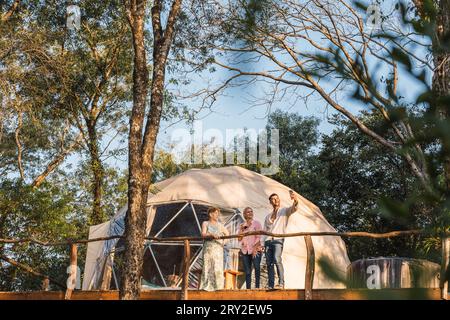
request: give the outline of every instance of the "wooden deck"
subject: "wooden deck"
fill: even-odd
[[[378,290],[356,289],[315,289],[312,296],[313,300],[405,300],[440,300],[440,289],[384,289]],[[208,292],[199,290],[188,290],[188,296],[189,300],[305,300],[305,290],[286,289],[284,290],[224,290],[212,292]],[[65,295],[64,291],[36,291],[32,292],[0,292],[0,300],[63,300]],[[118,300],[119,295],[117,291],[74,291],[71,300]],[[147,290],[141,292],[140,300],[180,300],[181,296],[181,290]]]

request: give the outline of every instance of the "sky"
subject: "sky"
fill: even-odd
[[[250,128],[258,130],[266,127],[268,112],[278,109],[285,111],[297,113],[305,117],[313,116],[320,119],[319,132],[328,135],[333,131],[334,126],[328,122],[329,117],[337,112],[326,104],[324,100],[316,94],[307,100],[285,97],[282,101],[277,101],[268,109],[268,105],[255,105],[255,96],[262,97],[269,91],[269,84],[262,82],[257,82],[247,86],[242,86],[229,89],[217,99],[212,112],[204,112],[199,116],[202,120],[203,131],[210,129],[217,129],[225,135],[227,129]],[[398,91],[404,97],[404,101],[413,102],[424,89],[418,82],[410,77],[400,66],[398,80]],[[204,88],[206,82],[212,82],[227,78],[234,73],[228,71],[220,70],[214,73],[205,72],[190,84],[188,89],[191,93],[198,89]],[[344,88],[344,90],[338,97],[340,103],[355,114],[367,108],[363,103],[349,98],[354,88]],[[187,127],[185,123],[179,123],[174,126],[163,122],[158,141],[158,146],[163,147],[170,142],[174,130]],[[369,69],[373,70],[372,77],[377,80],[391,72],[386,66],[377,66],[375,61],[369,58]],[[400,26],[399,20],[400,16],[393,14],[383,23],[390,27]],[[259,61],[259,65],[254,65],[249,67],[259,70],[269,70],[274,67]],[[423,58],[427,53],[423,47],[415,49],[414,54]],[[392,4],[385,4],[383,8],[379,9],[383,12],[392,12]],[[308,89],[300,89],[297,96],[305,96],[311,91]],[[194,109],[197,102],[191,102]],[[428,76],[430,82],[431,72]],[[324,88],[328,88],[325,83]]]
[[[299,99],[285,98],[281,101],[275,101],[269,110],[267,105],[255,105],[255,96],[262,97],[269,91],[269,84],[262,82],[257,82],[247,86],[241,86],[227,89],[224,94],[219,96],[211,111],[201,112],[197,117],[202,122],[203,132],[209,129],[216,129],[225,136],[228,129],[264,129],[267,123],[268,112],[278,109],[297,113],[305,117],[313,116],[320,119],[319,132],[323,134],[330,134],[335,127],[327,121],[329,117],[337,112],[326,104],[322,98],[315,95],[307,100]],[[230,75],[229,71],[219,70],[213,73],[206,71],[192,79],[185,91],[192,92],[204,88],[206,82],[218,83]],[[184,121],[173,124],[162,121],[157,144],[157,148],[165,149],[172,140],[175,130],[184,129],[189,130],[189,126]],[[399,91],[404,95],[406,101],[414,101],[423,88],[411,79],[401,68],[399,74]],[[365,106],[359,101],[355,101],[347,97],[348,93],[343,92],[339,98],[340,103],[354,113],[364,110]],[[122,169],[127,167],[126,156],[120,159],[111,158],[106,161],[110,165]],[[377,79],[388,72],[386,68],[375,68],[373,78]],[[181,102],[192,108],[198,108],[199,101],[188,100]],[[422,49],[414,53],[422,57],[426,56],[426,51]],[[298,92],[299,96],[305,96],[310,90],[302,89]],[[262,64],[253,67],[264,69],[270,68],[270,66]],[[119,145],[117,141],[110,146],[115,147]],[[388,23],[396,22],[394,16]],[[369,59],[369,65],[373,64]],[[76,161],[75,155],[72,160]]]

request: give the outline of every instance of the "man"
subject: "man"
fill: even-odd
[[[255,288],[260,288],[260,266],[262,251],[262,247],[260,241],[260,235],[254,235],[252,236],[240,237],[239,240],[241,244],[241,257],[244,265],[244,269],[246,277],[246,288],[251,290],[251,283],[252,265],[254,266],[255,272]],[[243,212],[245,222],[240,225],[240,234],[254,231],[258,231],[262,230],[261,223],[254,219],[254,214],[252,208],[246,207]]]
[[[269,289],[284,289],[284,270],[281,257],[283,248],[284,238],[280,238],[268,236],[265,242],[266,260],[268,272],[268,285]],[[278,195],[274,193],[269,196],[269,200],[274,210],[265,217],[264,230],[275,234],[284,234],[287,223],[290,216],[293,213],[297,210],[298,200],[294,192],[290,190],[290,197],[294,204],[290,207],[280,208],[280,200]],[[274,287],[275,278],[274,267],[276,267],[279,280],[278,284]]]

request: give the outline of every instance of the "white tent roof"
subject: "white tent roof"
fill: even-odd
[[[214,204],[220,207],[229,208],[236,208],[241,210],[247,206],[252,207],[257,218],[262,221],[264,218],[272,209],[268,199],[269,195],[276,192],[280,197],[282,206],[289,206],[291,202],[288,191],[291,190],[282,184],[268,177],[238,166],[231,166],[229,167],[207,169],[192,169],[156,184],[152,190],[155,194],[149,197],[148,205],[183,200],[192,200]],[[300,202],[300,206],[305,210],[316,215],[318,219],[332,228],[325,219],[320,211],[320,209],[308,200],[297,194]]]
[[[270,178],[249,170],[236,166],[205,169],[192,169],[156,184],[151,188],[152,194],[147,201],[149,206],[165,203],[187,200],[206,203],[224,208],[240,209],[241,213],[246,206],[252,207],[255,213],[255,218],[263,224],[265,216],[270,213],[272,209],[268,199],[270,194],[277,193],[281,201],[281,206],[290,206],[289,188]],[[284,262],[286,288],[304,288],[304,278],[306,258],[306,249],[303,237],[286,238],[282,258]],[[299,210],[290,217],[286,233],[307,231],[312,232],[336,230],[326,221],[319,208],[297,193],[299,200]],[[344,276],[349,262],[345,245],[341,238],[327,236],[325,237],[313,237],[313,242],[316,254],[316,263],[319,259],[324,257],[328,258],[339,273]],[[332,288],[342,286],[327,278],[320,271],[320,267],[316,265],[316,275],[314,284],[314,288]],[[122,215],[126,208],[124,208],[117,213]],[[91,257],[87,257],[87,262]]]

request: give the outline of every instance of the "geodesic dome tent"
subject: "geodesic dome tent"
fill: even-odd
[[[192,169],[154,185],[149,196],[148,203],[147,235],[161,237],[184,236],[199,236],[202,222],[207,219],[206,211],[209,206],[221,207],[221,220],[232,234],[236,234],[239,224],[243,221],[241,213],[246,206],[252,207],[256,218],[263,225],[265,217],[272,209],[267,197],[273,193],[278,193],[282,206],[290,206],[289,188],[276,181],[255,172],[236,166],[208,169]],[[118,288],[120,279],[120,270],[124,267],[120,257],[123,249],[122,239],[89,243],[88,247],[83,280],[83,290]],[[144,249],[144,262],[143,285],[150,287],[167,287],[170,275],[177,274],[181,276],[181,268],[183,256],[183,243],[159,243],[148,241]],[[339,288],[344,286],[328,277],[317,263],[321,258],[327,258],[337,273],[345,277],[347,267],[350,263],[343,240],[339,237],[328,236],[312,237],[316,255],[316,271],[314,281],[314,288]],[[285,239],[282,257],[285,271],[285,287],[303,289],[304,284],[306,261],[306,247],[303,237],[291,237]],[[285,233],[302,232],[317,232],[321,231],[334,232],[335,230],[326,220],[317,206],[298,194],[299,202],[298,210],[290,217]],[[125,206],[110,221],[90,228],[89,238],[103,237],[124,234]],[[191,261],[189,269],[189,282],[191,287],[197,287],[202,265],[201,256],[202,242],[191,242]],[[237,239],[227,243],[227,249],[238,248]],[[175,280],[175,287],[181,283]],[[231,261],[225,261],[226,266]]]

